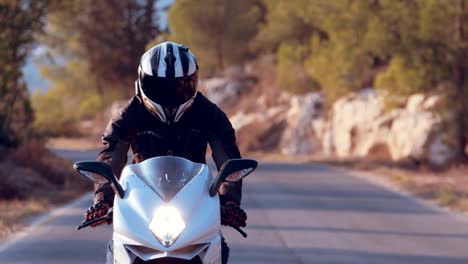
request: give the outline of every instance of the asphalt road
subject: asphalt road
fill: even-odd
[[[427,264],[457,264],[468,263],[468,221],[460,216],[445,212],[411,197],[406,196],[345,173],[341,170],[317,165],[294,165],[265,163],[260,165],[258,170],[245,180],[243,206],[248,214],[248,238],[244,239],[236,232],[229,229],[224,231],[231,248],[230,263],[277,263],[380,264],[408,263]],[[89,195],[81,200],[55,213],[52,218],[24,233],[18,238],[0,246],[0,263],[16,264],[31,263],[49,264],[58,263],[104,263],[105,246],[111,234],[111,228],[107,227],[77,231],[74,226],[81,221],[82,212],[92,202]],[[95,153],[89,152],[60,152],[73,160],[94,159]]]

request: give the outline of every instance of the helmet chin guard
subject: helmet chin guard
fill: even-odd
[[[143,103],[149,112],[159,119],[161,121],[168,124],[174,123],[178,122],[184,113],[189,110],[193,103],[195,99],[197,91],[194,96],[186,102],[174,108],[169,107],[165,107],[153,101],[145,95],[144,91],[140,88],[139,81],[138,79],[136,82],[136,94],[141,96]]]

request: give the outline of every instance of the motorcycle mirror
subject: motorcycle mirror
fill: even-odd
[[[90,180],[95,183],[100,184],[104,184],[109,183],[109,180],[102,175],[92,172],[84,170],[77,170],[79,174]]]
[[[244,169],[237,171],[236,171],[228,175],[225,179],[225,181],[230,182],[234,182],[239,181],[246,177],[247,176],[256,169],[251,167],[249,168]]]
[[[124,196],[124,191],[122,187],[113,173],[111,167],[107,163],[96,161],[82,161],[74,163],[73,168],[81,175],[95,183],[100,184],[112,183],[112,186],[116,194],[121,198]]]
[[[258,164],[257,161],[250,159],[230,159],[222,165],[218,175],[213,182],[210,188],[210,195],[211,197],[215,196],[219,189],[223,181],[232,182],[239,181],[244,178],[248,175],[255,170]]]

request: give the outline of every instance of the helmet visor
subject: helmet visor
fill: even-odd
[[[172,78],[156,77],[145,74],[141,80],[141,87],[145,95],[151,100],[165,107],[176,107],[183,104],[189,100],[195,95],[197,86],[197,75],[193,74],[189,76],[177,78]]]

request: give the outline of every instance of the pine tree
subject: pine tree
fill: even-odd
[[[104,0],[100,1],[84,0],[56,1],[47,17],[48,25],[46,34],[42,39],[43,44],[48,47],[48,54],[42,59],[41,72],[51,83],[51,88],[44,94],[38,93],[33,96],[33,104],[38,113],[35,127],[42,133],[51,135],[73,132],[73,123],[84,116],[92,115],[105,109],[113,100],[126,98],[134,94],[134,82],[137,77],[137,71],[141,55],[144,53],[147,44],[160,33],[156,12],[156,6],[157,0]],[[50,102],[55,102],[55,107],[50,107]]]
[[[466,79],[468,72],[468,40],[467,36],[468,18],[468,9],[466,0],[443,1],[431,0],[418,0],[410,7],[412,20],[417,22],[411,27],[402,27],[395,29],[402,40],[400,49],[394,51],[388,70],[382,73],[377,80],[377,86],[403,95],[415,92],[435,92],[441,94],[447,103],[442,110],[442,115],[445,119],[447,136],[455,147],[457,152],[458,161],[468,161],[466,152],[468,133],[468,108],[467,104],[468,98],[468,83]]]
[[[205,75],[217,71],[222,71],[227,65],[235,63],[241,63],[253,57],[249,50],[249,42],[254,37],[257,32],[257,25],[261,21],[263,14],[263,5],[260,1],[250,0],[241,0],[237,1],[223,0],[201,0],[197,1],[185,0],[177,0],[169,10],[168,18],[171,34],[171,38],[175,41],[180,42],[190,47],[199,58],[202,71]]]
[[[11,147],[21,143],[29,133],[33,115],[29,99],[29,95],[25,84],[22,80],[22,73],[21,71],[27,57],[34,46],[35,40],[35,34],[41,31],[43,26],[43,17],[46,11],[46,5],[45,1],[23,1],[1,0],[0,3],[0,145]]]

